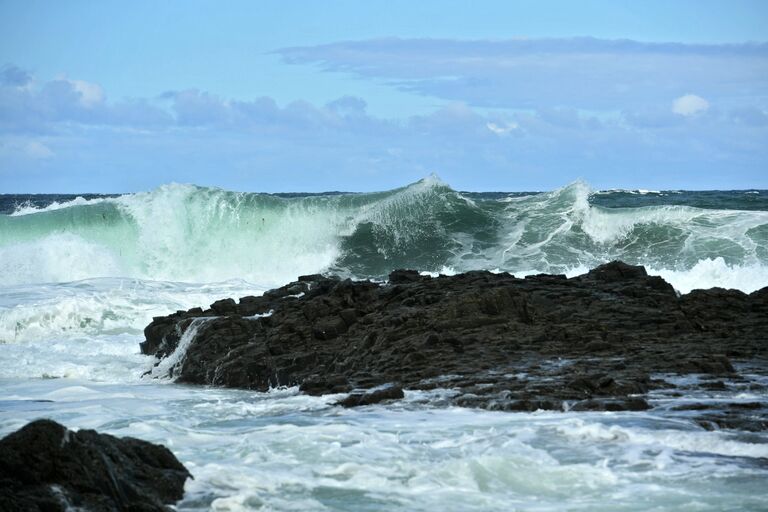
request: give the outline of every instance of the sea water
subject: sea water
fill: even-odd
[[[768,510],[768,436],[764,433],[704,429],[687,413],[674,408],[690,399],[661,391],[649,397],[654,409],[647,412],[557,412],[507,413],[458,408],[448,404],[454,390],[406,391],[405,401],[353,409],[332,406],[341,396],[308,397],[289,387],[267,393],[183,386],[153,377],[154,359],[138,353],[143,329],[153,317],[223,299],[257,294],[308,273],[329,272],[352,278],[384,279],[391,269],[405,267],[432,273],[452,273],[481,268],[523,275],[540,272],[578,274],[612,258],[643,265],[682,292],[716,285],[751,292],[768,284],[768,191],[594,191],[581,182],[545,193],[459,193],[433,177],[400,189],[374,194],[266,195],[170,184],[150,192],[118,196],[0,196],[0,436],[44,416],[72,428],[90,428],[120,436],[128,435],[167,445],[193,474],[179,510]],[[727,390],[706,392],[695,399],[714,403],[767,401],[764,372],[742,368],[747,383],[728,383]]]

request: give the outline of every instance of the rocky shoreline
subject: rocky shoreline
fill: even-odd
[[[406,270],[393,271],[387,283],[345,280],[320,275],[304,276],[297,281],[259,296],[216,301],[209,309],[195,308],[156,318],[146,327],[141,352],[159,358],[154,376],[176,376],[177,382],[265,391],[278,386],[299,386],[302,392],[314,395],[345,393],[338,405],[354,406],[401,398],[404,390],[451,389],[449,404],[506,411],[561,410],[646,410],[653,407],[648,394],[660,390],[681,396],[695,389],[765,391],[750,375],[768,375],[768,287],[750,294],[722,289],[696,290],[680,297],[663,278],[648,275],[643,267],[611,262],[575,278],[545,274],[523,278],[481,271],[434,278]],[[699,403],[699,423],[708,428],[767,429],[768,425],[765,402],[720,407],[715,414]],[[696,374],[695,383],[677,384],[667,376]],[[748,375],[736,369],[747,362],[751,368]]]

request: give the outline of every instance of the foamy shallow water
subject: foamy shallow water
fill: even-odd
[[[264,287],[243,282],[195,285],[109,278],[70,283],[5,287],[0,301],[0,435],[4,435],[39,417],[52,418],[71,428],[90,428],[120,436],[128,435],[167,445],[192,472],[180,510],[457,510],[768,510],[768,434],[706,431],[684,414],[670,411],[679,399],[660,395],[653,400],[660,406],[653,413],[510,413],[463,409],[446,405],[445,397],[452,391],[408,392],[404,402],[349,410],[331,405],[339,396],[311,397],[298,394],[295,388],[266,393],[190,387],[141,377],[156,361],[138,352],[143,326],[155,315],[210,302],[221,297],[260,293]],[[744,397],[720,397],[729,400],[767,400],[763,391]]]
[[[339,397],[307,397],[290,388],[266,393],[188,387],[157,383],[109,384],[70,379],[0,381],[0,434],[7,434],[35,418],[49,417],[75,429],[90,428],[120,436],[133,436],[167,445],[193,474],[178,510],[543,510],[765,510],[768,506],[765,484],[768,480],[768,439],[763,435],[705,431],[689,422],[650,413],[508,413],[430,406],[442,393],[409,392],[404,403],[349,410],[330,405]]]

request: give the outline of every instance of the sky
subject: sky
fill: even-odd
[[[0,0],[0,193],[134,192],[176,182],[248,191],[367,191],[397,188],[434,173],[455,189],[485,191],[550,190],[582,178],[594,188],[701,189],[768,188],[768,2],[760,1],[408,1],[143,1],[121,2]]]

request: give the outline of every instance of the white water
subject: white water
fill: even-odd
[[[293,200],[176,184],[166,185],[152,191],[113,198],[78,199],[41,208],[22,206],[0,223],[0,285],[9,286],[42,283],[63,283],[100,277],[130,278],[156,282],[177,281],[207,284],[240,278],[274,288],[302,275],[333,269],[346,270],[349,241],[369,251],[358,264],[362,275],[384,275],[395,266],[410,265],[426,271],[439,271],[443,266],[462,271],[479,268],[498,269],[518,274],[554,272],[572,275],[614,258],[640,264],[671,282],[681,292],[716,286],[752,291],[768,285],[768,212],[706,209],[672,205],[628,208],[605,208],[590,204],[591,189],[581,181],[555,191],[499,201],[501,210],[486,200],[482,205],[453,191],[435,176],[403,188],[383,193],[305,198]],[[366,226],[372,226],[372,234],[357,233]],[[437,260],[427,257],[451,248]],[[481,243],[483,238],[494,237],[490,243]]]
[[[119,199],[121,212],[138,221],[140,243],[130,246],[97,230],[84,233],[55,231],[0,247],[0,436],[36,418],[49,417],[71,428],[93,428],[116,435],[129,435],[167,445],[193,473],[179,510],[314,510],[491,511],[768,510],[768,437],[764,434],[706,431],[682,413],[669,412],[679,398],[654,397],[663,407],[647,413],[500,413],[447,407],[443,399],[453,391],[407,392],[405,402],[348,410],[330,405],[340,396],[308,397],[286,388],[266,394],[176,385],[167,376],[184,355],[183,348],[157,368],[154,359],[138,353],[143,329],[153,316],[209,304],[221,298],[259,294],[269,288],[326,268],[339,256],[339,237],[363,221],[391,226],[395,247],[415,237],[402,212],[430,217],[425,205],[436,184],[428,182],[352,209],[282,208],[280,216],[259,210],[247,219],[230,199],[197,203],[194,187],[176,186]],[[591,207],[586,200],[589,191],[576,186],[562,194],[531,196],[503,203],[511,208],[526,202],[526,214],[502,225],[505,245],[482,262],[493,269],[528,251],[527,263],[539,260],[558,268],[559,247],[571,250],[573,228],[583,229],[592,248],[631,245],[639,225],[698,226],[688,237],[691,250],[717,229],[730,242],[722,247],[750,250],[747,232],[762,222],[762,212],[726,218],[719,214],[683,209],[612,213]],[[713,253],[681,267],[648,266],[683,292],[699,287],[722,286],[751,291],[768,284],[768,272],[760,261]],[[766,400],[765,391],[756,390],[738,398],[722,392],[715,400]],[[457,258],[434,271],[461,271],[475,260]],[[182,343],[190,342],[206,322],[203,318],[183,332]],[[589,264],[567,265],[569,276],[587,271]],[[522,264],[514,269],[520,275],[542,270]],[[215,228],[223,217],[230,231],[218,233]],[[28,208],[17,216],[33,218],[39,211]],[[46,212],[66,212],[67,205],[56,204]],[[194,276],[203,284],[173,281]],[[591,261],[585,252],[573,261]],[[194,222],[184,219],[205,210]]]
[[[55,203],[43,208],[23,206],[10,216],[10,221],[23,221],[27,224],[7,223],[6,233],[0,228],[0,285],[59,282],[105,277],[128,277],[156,281],[217,282],[233,279],[244,279],[277,287],[303,274],[317,273],[328,268],[339,258],[341,238],[352,234],[356,226],[365,222],[391,224],[396,240],[413,238],[414,234],[400,224],[408,222],[408,206],[417,206],[437,187],[445,186],[434,177],[397,191],[348,199],[336,196],[290,201],[259,194],[238,193],[179,184],[164,185],[152,191],[126,195],[115,198],[86,200],[79,198],[67,203]]]
[[[598,264],[615,259],[644,265],[650,274],[661,276],[682,293],[701,288],[720,287],[738,289],[748,293],[768,285],[768,246],[755,232],[768,226],[768,211],[714,210],[671,205],[633,208],[603,208],[589,204],[590,188],[584,182],[577,182],[553,192],[521,197],[508,202],[500,253],[479,264],[487,268],[496,268],[524,275],[543,272],[557,272],[572,276],[584,273]],[[463,271],[460,264],[451,266]]]
[[[198,334],[214,317],[200,317],[192,320],[181,336],[177,345],[174,351],[163,359],[153,368],[148,375],[154,378],[170,378],[174,381],[179,375],[183,364],[186,358],[186,353],[190,345]]]
[[[549,511],[564,510],[765,510],[768,506],[764,485],[768,478],[768,436],[707,431],[682,416],[669,415],[667,407],[653,413],[499,413],[447,407],[440,400],[452,391],[408,392],[404,403],[348,410],[330,405],[340,396],[312,397],[299,395],[296,389],[275,390],[271,394],[182,386],[140,375],[151,370],[155,359],[137,353],[142,329],[153,315],[209,303],[220,297],[259,293],[263,287],[237,282],[198,286],[111,278],[63,284],[31,285],[3,288],[0,316],[4,344],[0,344],[0,435],[13,431],[32,419],[49,416],[71,428],[93,428],[119,436],[128,435],[167,445],[193,473],[179,510],[346,510]],[[207,320],[201,319],[182,334],[190,340]],[[171,360],[153,373],[163,378],[172,367]],[[764,391],[746,398],[765,400]]]
[[[647,413],[549,413],[513,414],[429,406],[440,394],[409,392],[401,404],[348,410],[330,405],[339,396],[307,397],[290,388],[266,394],[147,383],[113,384],[61,379],[3,383],[0,389],[0,432],[9,432],[38,417],[50,417],[72,428],[92,428],[118,435],[130,435],[167,445],[196,477],[188,482],[179,510],[400,510],[497,511],[520,510],[552,511],[559,510],[764,510],[768,505],[764,487],[768,472],[765,462],[768,446],[765,441],[723,432],[708,432],[687,423]]]

